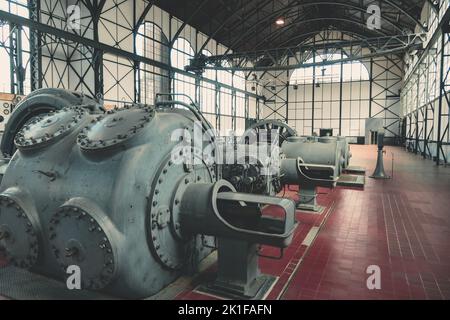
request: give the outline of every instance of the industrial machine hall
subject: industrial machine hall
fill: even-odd
[[[166,300],[183,305],[178,314],[214,315],[214,309],[197,309],[187,303],[229,303],[247,301],[238,314],[264,314],[278,300],[347,300],[450,300],[450,42],[450,0],[0,0],[0,300],[93,300]]]

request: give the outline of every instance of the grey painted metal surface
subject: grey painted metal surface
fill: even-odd
[[[8,236],[9,240],[20,239],[20,250],[4,241],[0,242],[10,254],[13,264],[29,268],[36,272],[64,280],[66,266],[75,264],[80,266],[83,274],[82,285],[88,289],[102,289],[106,292],[123,297],[144,297],[156,293],[182,273],[182,269],[192,268],[212,250],[204,248],[204,243],[212,244],[211,239],[192,236],[185,239],[178,234],[177,198],[173,196],[187,185],[198,181],[211,182],[215,180],[213,169],[203,164],[191,171],[182,165],[174,165],[170,159],[170,153],[177,141],[170,141],[171,132],[181,127],[191,128],[194,122],[189,111],[175,110],[157,110],[141,106],[108,113],[104,115],[91,114],[81,108],[69,108],[38,118],[24,129],[16,139],[18,149],[5,173],[1,186],[0,225],[10,226]]]
[[[286,124],[280,121],[274,120],[266,120],[255,123],[241,138],[241,142],[260,143],[266,141],[276,142],[281,148],[280,156],[281,162],[279,175],[270,176],[267,180],[274,181],[279,180],[279,186],[292,184],[300,186],[299,195],[299,208],[308,210],[319,211],[322,209],[317,204],[316,198],[317,196],[316,187],[320,186],[332,188],[336,186],[336,183],[343,170],[349,166],[351,156],[350,147],[345,137],[338,137],[298,136],[296,132]],[[237,165],[227,166],[224,177],[230,181],[239,188],[245,180],[247,172]],[[274,128],[277,135],[276,139],[272,138]]]
[[[281,172],[283,184],[288,185],[294,184],[299,185],[299,194],[298,209],[319,212],[325,209],[317,204],[317,187],[323,187],[334,188],[338,178],[341,174],[346,162],[344,152],[345,144],[336,138],[330,137],[293,137],[288,139],[283,144],[281,149],[286,159],[281,161]]]
[[[292,200],[266,196],[236,193],[232,185],[226,181],[220,181],[214,184],[197,184],[190,186],[183,196],[182,204],[182,224],[189,232],[206,234],[218,236],[218,275],[216,280],[200,289],[204,291],[232,298],[249,299],[259,299],[263,297],[273,282],[273,277],[261,274],[258,265],[258,244],[263,244],[283,249],[291,244],[297,223],[295,221],[295,204]],[[284,218],[273,217],[263,214],[261,208],[267,205],[271,207],[278,207],[282,210]]]
[[[195,271],[198,265],[214,248],[213,235],[228,240],[240,240],[244,251],[250,257],[254,252],[244,250],[260,243],[283,248],[290,244],[296,224],[294,219],[295,207],[291,200],[262,196],[236,193],[230,184],[217,178],[214,164],[206,164],[201,157],[196,164],[174,163],[174,149],[181,157],[186,149],[176,150],[185,131],[193,132],[198,115],[190,110],[175,108],[171,106],[134,105],[100,114],[82,106],[62,107],[55,111],[35,117],[21,128],[15,137],[16,152],[6,168],[0,187],[0,246],[6,251],[8,260],[12,265],[60,280],[65,280],[68,266],[77,265],[81,270],[82,288],[128,298],[141,298],[155,294],[183,274]],[[283,208],[284,219],[265,217],[260,210],[265,204]],[[251,283],[261,276],[255,264],[247,264],[239,267],[255,277],[245,280]],[[267,281],[261,281],[261,287],[248,291],[249,285],[242,282],[243,295],[260,293]],[[238,280],[228,274],[230,283]],[[181,127],[183,134],[174,137]],[[230,255],[234,252],[221,252]]]
[[[292,128],[284,122],[277,120],[269,119],[267,120],[262,120],[255,123],[249,128],[246,130],[241,138],[241,143],[245,143],[247,141],[253,141],[260,142],[264,134],[264,142],[271,142],[272,138],[281,146],[288,138],[297,136],[297,132]],[[273,138],[272,133],[274,133],[278,136]]]
[[[338,181],[337,182],[337,186],[350,187],[360,188],[364,188],[365,184],[365,175],[357,175],[345,174],[340,176]]]
[[[232,183],[232,184],[238,192],[268,195],[277,195],[282,189],[279,165],[280,155],[279,148],[286,140],[297,136],[297,132],[282,121],[272,120],[259,121],[250,126],[236,142],[226,144],[219,150],[223,150],[223,157],[235,159],[233,164],[231,161],[226,164],[221,166],[222,178]],[[259,148],[258,155],[248,152],[248,150],[243,151],[246,145]],[[268,155],[264,159],[261,154]]]
[[[250,243],[259,243],[284,248],[290,244],[295,226],[295,203],[289,199],[239,193],[234,192],[233,186],[229,182],[223,181],[215,184],[196,184],[189,187],[184,194],[181,205],[182,217],[182,225],[191,233],[198,233],[246,241]],[[260,208],[265,205],[275,206],[282,209],[285,218],[281,219],[263,215]]]
[[[345,159],[342,154],[342,144],[335,138],[327,138],[326,141],[322,138],[320,138],[316,141],[295,138],[293,139],[288,139],[282,146],[282,153],[289,159],[294,159],[301,158],[303,163],[335,166],[335,175],[338,176],[341,172],[345,163]]]
[[[30,94],[16,106],[6,124],[5,129],[0,148],[3,154],[7,156],[12,156],[16,149],[14,143],[14,139],[16,135],[24,125],[30,121],[35,117],[46,114],[52,111],[58,110],[62,108],[71,106],[82,105],[91,112],[103,112],[100,106],[93,98],[80,93],[62,89],[52,88],[45,88],[34,91]]]
[[[264,159],[256,154],[248,152],[242,145],[238,146],[234,144],[230,143],[225,145],[218,150],[223,150],[223,155],[221,155],[223,159],[231,160],[219,166],[222,175],[222,179],[229,181],[238,192],[266,195],[277,195],[282,189],[279,167],[279,152],[273,152],[271,144],[259,144],[261,153],[266,150],[268,157]]]

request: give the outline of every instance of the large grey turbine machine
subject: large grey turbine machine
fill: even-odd
[[[295,227],[295,203],[291,200],[264,195],[238,193],[229,182],[219,179],[215,164],[208,164],[200,158],[192,165],[173,163],[172,153],[179,141],[171,139],[172,133],[180,127],[193,132],[194,121],[201,121],[204,133],[210,129],[210,125],[193,105],[162,99],[153,106],[137,105],[106,112],[92,99],[77,93],[54,89],[46,89],[35,92],[22,102],[7,125],[8,132],[2,144],[2,151],[11,157],[4,172],[0,187],[0,245],[10,265],[63,281],[69,266],[75,265],[81,268],[83,289],[97,290],[115,296],[127,298],[142,298],[156,294],[184,273],[195,271],[200,261],[210,254],[213,249],[218,249],[218,269],[216,281],[204,286],[204,290],[234,298],[262,298],[275,279],[260,273],[258,268],[259,244],[284,248],[291,243]],[[277,208],[278,216],[264,214],[268,208]]]
[[[295,130],[291,128],[285,123],[278,120],[264,120],[256,123],[247,130],[243,137],[254,135],[259,136],[268,132],[276,133],[278,137],[276,141],[280,147],[279,174],[266,178],[260,185],[264,186],[263,182],[267,185],[266,189],[253,187],[252,190],[264,190],[264,194],[277,194],[284,186],[299,185],[297,208],[305,211],[322,212],[324,208],[317,203],[317,187],[334,188],[340,176],[349,165],[351,154],[349,145],[345,137],[336,137],[298,136]],[[237,181],[260,181],[256,179],[250,180],[246,176],[258,171],[249,166],[247,172],[241,173],[238,169],[243,166],[235,166],[235,171],[228,169],[224,174],[239,191],[240,185],[233,183]]]

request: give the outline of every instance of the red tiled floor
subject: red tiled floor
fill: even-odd
[[[285,258],[280,261],[261,259],[260,265],[263,272],[277,275],[281,277],[267,298],[276,299],[285,285],[287,287],[281,298],[286,299],[450,299],[450,218],[448,209],[450,204],[450,168],[436,167],[431,161],[406,153],[402,148],[387,148],[387,157],[385,167],[389,174],[391,152],[395,153],[396,167],[394,179],[385,181],[375,180],[367,178],[364,191],[352,189],[337,188],[332,193],[319,195],[319,203],[329,205],[334,202],[335,206],[309,250],[301,244],[311,227],[320,224],[324,217],[305,214],[296,214],[300,224],[291,247],[286,250]],[[369,175],[375,166],[376,150],[375,146],[352,146],[353,157],[352,165],[366,166]],[[366,270],[369,265],[378,265],[381,269],[381,290],[368,290],[366,284],[368,276]],[[203,299],[202,295],[186,293],[178,298]],[[291,277],[302,255],[305,259]],[[286,195],[292,196],[296,193],[293,187]]]
[[[367,178],[364,191],[345,188],[337,188],[331,193],[327,190],[320,190],[319,203],[330,207],[333,202],[334,206],[311,248],[302,247],[302,242],[312,226],[319,226],[324,220],[324,216],[296,213],[300,224],[292,244],[286,251],[283,259],[279,261],[260,259],[260,267],[263,272],[279,276],[279,280],[267,299],[277,299],[282,292],[281,299],[450,299],[450,218],[448,209],[450,205],[450,169],[442,167],[437,167],[431,162],[407,153],[403,149],[388,147],[385,166],[390,175],[390,155],[394,152],[396,169],[394,179],[385,181],[375,180]],[[352,146],[352,166],[366,166],[369,175],[375,166],[376,150],[375,146]],[[369,265],[378,265],[381,269],[381,290],[368,290],[366,284],[368,276],[366,270]],[[188,290],[177,298],[203,299],[202,295],[193,294]],[[296,189],[293,187],[286,192],[286,196],[295,197]],[[275,249],[266,249],[266,253],[275,253]]]
[[[387,148],[386,168],[389,172],[391,151],[395,154],[396,171],[393,180],[381,181],[367,178],[364,192],[337,188],[332,194],[337,206],[326,222],[296,273],[282,299],[450,299],[450,168],[436,167],[432,162],[410,154],[399,148]],[[369,175],[375,166],[376,149],[372,146],[352,146],[352,165],[366,166]],[[381,269],[381,290],[369,291],[366,286],[367,275],[365,270],[369,265],[378,265]]]
[[[367,177],[364,191],[352,189],[337,188],[332,192],[326,189],[320,190],[319,203],[327,206],[329,214],[316,215],[297,213],[297,219],[300,223],[295,233],[292,245],[286,249],[282,260],[260,259],[260,268],[265,273],[280,277],[267,299],[303,299],[450,299],[450,168],[436,167],[433,162],[407,153],[402,148],[387,148],[386,168],[389,174],[391,152],[395,153],[396,169],[394,179],[385,181],[374,180]],[[375,166],[376,150],[375,146],[352,146],[352,165],[365,166],[370,174]],[[381,269],[381,290],[368,290],[366,286],[367,275],[366,270],[369,265],[378,265]],[[193,291],[196,287],[190,287],[180,294],[176,299],[211,299],[209,297]],[[321,226],[320,232],[311,247],[305,247],[302,242],[313,226]],[[264,254],[277,254],[276,249],[264,248]],[[296,190],[286,190],[286,196],[295,197]],[[205,274],[212,274],[217,266],[213,266]]]

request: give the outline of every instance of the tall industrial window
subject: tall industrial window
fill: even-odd
[[[169,42],[159,26],[151,22],[145,22],[140,27],[136,39],[136,48],[137,54],[154,60],[169,64]],[[151,65],[141,63],[139,79],[140,81],[140,97],[142,103],[153,103],[156,93],[165,93],[169,92],[169,75],[167,71]]]
[[[308,135],[314,132],[319,133],[321,128],[332,129],[334,135],[340,134],[345,136],[354,137],[365,135],[365,119],[369,118],[370,90],[369,72],[364,62],[359,61],[343,62],[338,62],[330,64],[320,64],[326,61],[335,61],[349,58],[346,53],[337,53],[328,54],[318,54],[314,57],[307,60],[305,64],[315,64],[315,66],[309,66],[294,70],[289,79],[290,86],[289,90],[288,123],[295,128],[300,135],[304,134]]]
[[[10,58],[8,53],[7,48],[9,48],[9,25],[5,25],[0,27],[0,61],[10,62]],[[11,87],[10,82],[11,84],[11,79],[10,75],[9,68],[5,67],[1,73],[0,71],[0,92],[10,92]]]
[[[178,38],[174,43],[173,47],[170,54],[172,66],[178,69],[184,70],[185,66],[189,64],[190,60],[194,57],[194,51],[190,43],[186,39],[182,38]],[[195,82],[194,78],[189,76],[178,73],[176,73],[174,77],[173,84],[173,92],[177,94],[183,94],[188,97],[181,96],[176,99],[189,103],[191,98],[195,102]]]
[[[206,81],[201,81],[200,94],[200,106],[203,113],[206,119],[216,128],[216,86],[213,84]],[[203,77],[212,80],[216,80],[216,71],[214,70],[208,69],[203,73]],[[206,56],[210,56],[213,54],[209,51],[205,49],[201,53]]]
[[[341,74],[341,63],[339,62],[334,64],[320,65],[321,63],[339,60],[348,58],[348,56],[344,54],[321,54],[317,54],[316,56],[306,61],[305,64],[317,64],[317,67],[312,66],[296,69],[291,76],[290,81],[291,84],[310,84],[314,82],[319,83],[329,83],[340,82]],[[369,73],[366,67],[359,61],[354,61],[350,62],[344,62],[342,65],[342,78],[343,82],[360,81],[369,80]]]
[[[242,135],[245,130],[245,118],[248,113],[246,99],[245,94],[237,92],[235,99],[235,107],[236,135]],[[234,73],[233,78],[233,87],[244,90],[246,89],[245,75],[244,72],[239,71]]]
[[[7,23],[4,24],[0,24],[0,61],[10,61],[10,40],[14,33],[20,33],[22,41],[19,45],[21,46],[22,59],[21,63],[25,73],[24,72],[23,84],[24,94],[30,93],[31,89],[29,64],[30,52],[29,27],[22,27],[18,29],[11,29]],[[28,5],[26,0],[7,1],[3,0],[0,3],[0,10],[2,10],[26,18],[29,16],[29,10],[27,6]],[[3,68],[0,74],[0,92],[11,92],[11,76],[9,68]],[[20,80],[16,79],[16,83]],[[17,91],[16,87],[15,91]]]

